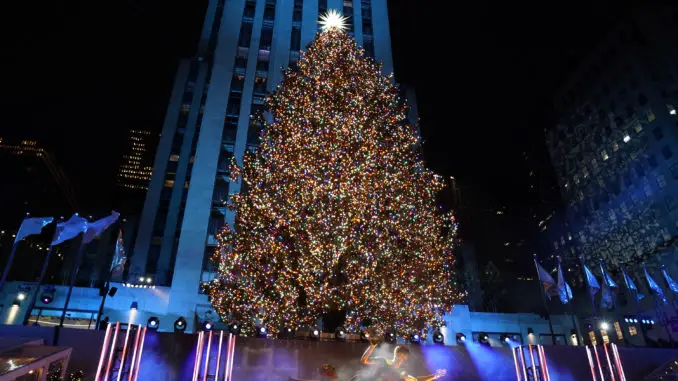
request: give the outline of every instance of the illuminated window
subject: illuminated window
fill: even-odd
[[[174,183],[174,180],[165,180],[164,186],[169,188],[173,187]]]
[[[180,157],[179,155],[173,154],[172,154],[169,159],[169,161],[176,162],[178,162]]]
[[[671,115],[676,115],[676,110],[673,105],[668,104],[666,105],[668,113]]]
[[[635,326],[630,326],[628,327],[630,336],[634,336],[637,335],[637,330]]]
[[[629,135],[625,135],[623,139],[624,143],[628,143],[631,139]]]
[[[636,123],[634,128],[637,133],[640,133],[643,129],[642,125],[638,122],[639,123]]]

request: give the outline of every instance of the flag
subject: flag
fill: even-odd
[[[87,219],[80,217],[76,212],[68,221],[62,222],[57,223],[55,234],[53,240],[51,244],[53,246],[76,237],[79,234],[85,230],[87,225]]]
[[[123,237],[123,233],[120,229],[116,243],[114,256],[111,264],[110,271],[111,278],[118,277],[122,275],[127,258],[125,253]]]
[[[545,295],[550,299],[552,289],[556,284],[556,283],[549,273],[538,263],[536,258],[534,259],[538,274],[537,274],[540,281],[542,283]]]
[[[47,225],[54,221],[54,217],[34,217],[32,218],[25,218],[22,223],[16,235],[14,243],[16,243],[28,236],[33,235],[40,234],[43,228]]]
[[[614,308],[614,294],[615,290],[618,286],[606,271],[603,261],[601,259],[600,266],[601,271],[603,278],[603,284],[601,292],[601,308]]]
[[[649,274],[646,268],[644,268],[644,273],[646,277],[646,279],[650,288],[660,300],[663,304],[667,304],[667,300],[661,288],[656,282]]]
[[[662,273],[667,284],[670,290],[674,293],[678,293],[678,283],[674,280],[671,277],[668,273],[668,272],[665,266],[662,266]]]
[[[565,280],[561,265],[559,259],[558,264],[558,273],[557,288],[559,297],[562,303],[566,304],[573,299],[572,291],[569,285]]]
[[[640,300],[644,298],[644,295],[638,292],[638,289],[634,282],[632,278],[628,275],[624,266],[621,266],[621,270],[623,275],[623,279],[626,286],[627,290],[634,292],[635,292],[637,300]]]
[[[86,229],[85,234],[83,240],[83,244],[87,244],[91,242],[95,238],[101,234],[104,231],[111,225],[116,222],[120,214],[114,210],[111,215],[100,219],[91,223],[88,223]]]
[[[587,285],[588,285],[591,296],[595,295],[600,289],[600,286],[595,276],[585,264],[582,264],[583,266],[586,278]]]

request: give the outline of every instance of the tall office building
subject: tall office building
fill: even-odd
[[[199,295],[199,284],[215,275],[210,269],[209,257],[216,244],[215,236],[225,222],[233,222],[235,216],[223,205],[229,194],[240,192],[240,183],[229,181],[229,165],[233,157],[240,162],[244,153],[258,144],[259,125],[252,116],[263,113],[264,98],[282,79],[282,67],[294,67],[300,55],[300,50],[312,41],[319,30],[318,17],[330,9],[341,11],[350,20],[348,30],[369,55],[382,62],[383,72],[393,72],[386,0],[209,0],[196,57],[180,62],[155,159],[153,174],[147,194],[131,259],[130,277],[153,278],[156,285],[170,286],[167,315],[190,317],[190,311],[195,311],[196,302],[207,305],[206,297]]]
[[[140,129],[130,129],[128,134],[126,147],[118,170],[117,179],[117,185],[122,188],[144,192],[148,189],[148,185],[151,179],[153,167],[153,149],[156,143],[152,132]]]
[[[648,264],[676,250],[672,246],[678,236],[678,121],[675,108],[678,104],[678,55],[675,48],[678,12],[660,5],[648,5],[643,10],[635,9],[633,14],[618,19],[619,25],[612,29],[570,79],[557,98],[555,106],[560,116],[558,125],[547,132],[547,144],[558,179],[560,190],[565,206],[565,218],[556,222],[561,230],[552,240],[552,252],[575,261],[578,255],[584,255],[594,267],[600,257],[613,269],[623,262],[629,267],[652,258]],[[676,269],[675,259],[663,261]]]

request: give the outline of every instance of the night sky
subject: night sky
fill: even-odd
[[[546,2],[524,5],[513,2],[458,2],[442,10],[440,1],[392,0],[390,4],[392,39],[397,80],[416,88],[428,166],[443,174],[456,176],[465,192],[501,203],[522,203],[526,187],[521,183],[526,171],[520,164],[520,155],[527,147],[545,156],[543,129],[555,124],[550,108],[553,92],[571,65],[616,13],[608,6],[593,8],[583,2]],[[0,136],[33,137],[52,150],[72,181],[79,197],[87,208],[107,208],[127,130],[131,127],[160,131],[179,57],[191,56],[199,34],[206,1],[169,2],[156,0],[105,2],[88,2],[78,4],[14,2],[18,9],[5,12],[19,18],[24,27],[13,30],[4,47],[6,81],[2,89],[7,98],[2,104],[4,120],[0,129]]]

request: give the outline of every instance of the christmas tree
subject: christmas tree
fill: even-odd
[[[408,332],[421,332],[426,325],[436,327],[442,325],[442,316],[461,295],[454,282],[452,248],[456,227],[452,213],[443,213],[435,200],[444,185],[442,178],[426,169],[418,151],[418,135],[416,129],[405,123],[406,107],[398,97],[398,89],[372,59],[363,56],[363,51],[342,29],[340,16],[332,14],[325,17],[323,30],[301,56],[296,70],[287,70],[281,83],[266,102],[273,119],[262,129],[260,145],[254,153],[246,153],[241,166],[234,163],[231,180],[244,182],[243,193],[231,195],[229,207],[236,212],[235,227],[226,226],[219,236],[219,246],[215,256],[219,277],[204,285],[213,306],[223,321],[237,321],[244,327],[266,326],[271,333],[283,327],[312,326],[320,316],[334,310],[346,311],[349,330],[371,322],[373,326]]]

